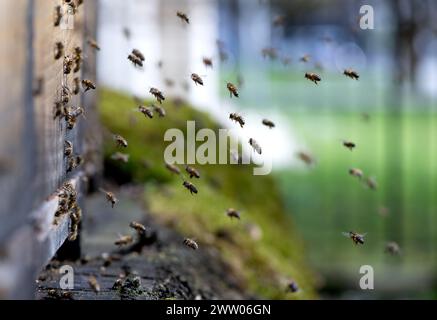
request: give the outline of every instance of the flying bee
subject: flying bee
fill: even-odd
[[[227,61],[229,57],[228,56],[227,52],[222,49],[221,50],[220,48],[219,53],[220,60],[222,63]]]
[[[314,162],[314,161],[313,157],[309,154],[305,152],[301,151],[296,154],[298,158],[306,164],[308,165],[312,165]]]
[[[111,157],[112,160],[119,161],[126,163],[128,162],[129,158],[129,154],[125,154],[118,152],[115,153],[111,155]]]
[[[209,67],[213,68],[213,64],[212,59],[207,57],[203,57],[203,60],[202,58],[203,64],[206,66],[204,67]]]
[[[388,242],[385,247],[385,252],[390,254],[393,255],[399,255],[401,250],[400,249],[399,245],[395,242]]]
[[[203,86],[203,81],[201,77],[197,74],[196,73],[192,73],[191,75],[191,79],[193,80],[196,85],[199,84]]]
[[[130,244],[133,242],[133,237],[130,235],[124,235],[126,236],[119,235],[118,239],[114,242],[115,245],[122,246]]]
[[[371,189],[374,190],[376,190],[378,186],[376,179],[372,177],[367,177],[365,180],[366,185]]]
[[[308,54],[304,54],[306,55],[302,56],[299,60],[302,62],[306,63],[310,61],[311,56]]]
[[[115,134],[113,137],[115,141],[117,146],[126,148],[128,145],[128,143],[126,139],[125,139],[120,135],[119,134]]]
[[[252,147],[258,154],[262,154],[262,150],[258,143],[252,138],[250,138],[249,141],[249,143]]]
[[[73,88],[72,93],[75,95],[79,94],[80,90],[80,81],[78,77],[75,77],[73,80]]]
[[[71,72],[74,61],[70,56],[65,56],[63,62],[63,73],[66,74],[70,74]]]
[[[226,210],[226,214],[230,219],[235,218],[239,220],[241,219],[240,214],[238,211],[233,208],[230,208]]]
[[[114,206],[118,201],[118,199],[116,198],[114,193],[109,191],[103,190],[105,189],[100,188],[99,190],[105,194],[106,198],[107,201],[111,203],[111,207],[114,208]]]
[[[229,82],[227,84],[227,89],[228,89],[230,93],[230,95],[231,99],[233,94],[235,97],[239,97],[239,95],[237,89],[235,85]]]
[[[158,113],[159,117],[164,117],[166,116],[166,112],[164,108],[159,106],[153,105],[152,105],[154,110]]]
[[[196,169],[192,167],[187,165],[186,168],[185,167],[187,173],[189,174],[190,178],[191,178],[195,177],[199,179],[200,178],[200,174]]]
[[[86,92],[92,89],[93,90],[97,89],[96,88],[95,84],[90,80],[86,79],[85,79],[81,81],[82,85],[82,86],[85,92]]]
[[[351,69],[348,69],[344,70],[343,74],[348,77],[352,79],[357,80],[359,79],[359,74],[355,71]]]
[[[135,55],[133,54],[129,54],[127,58],[129,60],[135,65],[133,66],[138,66],[143,67],[143,63],[141,59]]]
[[[188,16],[184,13],[180,12],[182,11],[177,11],[176,15],[182,20],[186,22],[188,24],[189,24],[189,20]]]
[[[153,113],[152,109],[141,105],[139,106],[138,107],[138,111],[139,111],[146,116],[150,118],[153,118]]]
[[[197,250],[198,249],[198,245],[194,240],[187,238],[185,238],[183,242],[184,245],[194,250]]]
[[[133,221],[131,222],[130,222],[129,226],[134,229],[134,230],[140,234],[142,234],[146,232],[146,228],[143,224]]]
[[[138,58],[143,62],[145,61],[145,57],[141,51],[137,49],[133,49],[132,52],[132,54]]]
[[[276,60],[278,56],[277,51],[277,49],[272,47],[262,48],[261,55],[262,53],[263,58],[268,58],[272,60]]]
[[[65,156],[69,156],[73,154],[73,145],[71,141],[65,140],[64,143],[64,154]]]
[[[288,283],[287,287],[287,291],[293,293],[295,293],[299,291],[299,288],[297,284],[294,280],[292,280]]]
[[[353,168],[349,169],[349,174],[360,179],[362,179],[363,175],[363,174],[362,170],[361,170],[357,168]]]
[[[292,60],[290,57],[286,56],[285,56],[281,58],[281,63],[285,66],[287,66],[291,64]]]
[[[345,236],[350,238],[356,245],[359,244],[364,244],[364,238],[366,234],[367,233],[361,234],[359,234],[355,232],[351,231],[347,232],[343,232],[342,234]]]
[[[166,163],[165,165],[167,169],[171,172],[175,174],[179,174],[178,175],[181,173],[179,168],[175,165],[170,164]]]
[[[275,127],[275,124],[271,121],[267,119],[263,119],[262,121],[262,125],[263,124],[271,129]]]
[[[229,117],[232,120],[240,124],[240,126],[242,129],[245,123],[244,118],[243,120],[242,116],[237,113],[231,113]]]
[[[356,146],[357,145],[353,142],[349,141],[343,141],[342,144],[343,142],[343,146],[344,146],[350,150],[351,152]]]
[[[91,275],[88,279],[88,283],[92,290],[97,294],[99,291],[100,293],[100,285],[97,280],[95,276]]]
[[[59,117],[61,117],[65,115],[65,109],[61,101],[55,101],[53,109],[53,118],[54,120]]]
[[[55,43],[54,52],[54,59],[57,60],[61,58],[64,54],[64,46],[62,42],[57,42]]]
[[[318,75],[314,73],[305,73],[305,78],[313,82],[317,85],[320,80],[321,82],[321,77]]]
[[[90,46],[92,48],[95,50],[100,51],[100,47],[96,41],[96,40],[89,38],[87,41],[87,42]]]
[[[55,27],[59,26],[62,18],[61,6],[59,5],[57,6],[55,6],[53,16],[53,23]]]
[[[190,182],[188,181],[184,181],[183,184],[183,186],[189,190],[191,194],[197,194],[198,192],[197,188]]]
[[[154,87],[150,88],[149,92],[155,97],[160,104],[162,104],[162,101],[166,100],[165,99],[165,98],[162,93],[161,91],[156,88],[152,88]]]

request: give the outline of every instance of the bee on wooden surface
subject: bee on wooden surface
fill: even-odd
[[[356,147],[356,144],[354,142],[348,141],[343,141],[342,144],[343,142],[343,146],[347,148],[351,151]]]
[[[308,54],[306,54],[299,59],[301,62],[306,63],[310,61],[311,56]]]
[[[178,175],[181,173],[179,168],[175,165],[170,164],[166,163],[165,166],[169,171],[175,174],[179,174]]]
[[[83,162],[83,158],[79,155],[75,156],[71,155],[67,157],[67,163],[66,172],[68,173],[72,171],[82,164]]]
[[[71,92],[69,87],[65,85],[64,84],[61,88],[61,101],[64,105],[69,103],[71,96]]]
[[[352,79],[357,80],[359,79],[359,74],[355,71],[351,69],[348,69],[344,70],[343,74],[348,77]]]
[[[349,174],[360,179],[362,179],[363,175],[363,174],[362,170],[361,170],[357,168],[353,168],[349,169]]]
[[[129,154],[119,153],[121,152],[117,152],[111,155],[111,157],[112,161],[113,160],[122,162],[127,163],[129,159]]]
[[[95,84],[90,80],[86,79],[85,79],[81,81],[82,85],[82,86],[85,92],[86,92],[92,89],[93,90],[97,89],[96,88]]]
[[[115,141],[117,146],[126,148],[128,147],[128,143],[127,140],[120,135],[119,134],[115,134],[113,137]]]
[[[92,275],[88,277],[88,283],[91,288],[96,294],[100,292],[100,285],[97,280],[95,276]]]
[[[60,5],[56,5],[58,6],[55,6],[53,16],[53,23],[55,27],[59,26],[61,22],[62,18],[61,6]]]
[[[198,249],[198,245],[194,240],[187,238],[185,238],[183,242],[184,245],[194,250],[197,250]]]
[[[72,93],[75,95],[79,94],[80,90],[80,81],[78,77],[77,77],[73,79],[73,86]]]
[[[273,21],[273,25],[274,27],[283,26],[285,24],[286,16],[284,15],[278,15],[274,17]]]
[[[192,73],[191,75],[191,79],[193,80],[196,85],[199,84],[203,86],[203,81],[201,77],[197,74],[196,73]]]
[[[239,220],[241,219],[240,214],[238,211],[233,208],[230,208],[226,210],[226,214],[230,219],[235,218]]]
[[[123,280],[119,278],[117,278],[112,287],[113,290],[118,290],[122,288],[123,284]]]
[[[376,190],[378,186],[376,179],[372,177],[367,177],[365,180],[365,184],[372,190]]]
[[[213,68],[213,63],[212,59],[207,57],[203,57],[202,62],[203,60],[203,64],[206,66],[204,67],[207,67]]]
[[[131,244],[133,241],[133,237],[130,235],[124,235],[126,236],[119,235],[118,239],[114,242],[115,245],[122,246]]]
[[[100,51],[100,47],[96,41],[96,40],[89,38],[87,41],[87,42],[90,46],[92,48],[95,50]]]
[[[67,129],[70,130],[72,130],[75,126],[77,122],[77,119],[81,114],[83,117],[84,113],[84,109],[81,107],[70,107],[66,109],[65,120],[67,125]]]
[[[197,194],[198,192],[197,188],[190,182],[188,181],[184,181],[183,184],[183,186],[189,190],[191,194]]]
[[[64,46],[62,42],[56,42],[54,48],[54,59],[57,60],[61,58],[64,54]]]
[[[74,62],[73,58],[69,56],[65,56],[63,62],[63,73],[66,74],[70,74],[72,70],[72,67]]]
[[[245,122],[242,116],[237,113],[230,113],[230,114],[229,118],[234,121],[238,123],[239,123],[240,127],[243,128],[243,127],[245,123]]]
[[[43,77],[39,77],[34,80],[32,91],[32,95],[35,97],[40,95],[43,93],[44,85],[44,79]]]
[[[118,201],[118,200],[113,192],[107,191],[101,188],[99,190],[105,194],[106,198],[107,201],[111,203],[111,207],[114,208],[114,206]]]
[[[162,101],[166,100],[165,99],[165,98],[162,93],[161,91],[156,88],[152,88],[154,87],[150,88],[149,92],[155,97],[160,104],[162,104]]]
[[[75,73],[79,72],[80,70],[82,59],[82,49],[78,46],[74,48],[74,54],[73,58],[75,65],[73,71]]]
[[[176,16],[180,18],[180,19],[188,24],[189,24],[189,20],[188,16],[184,13],[180,11],[177,11],[176,15],[178,15]]]
[[[294,280],[293,280],[289,282],[287,286],[287,291],[293,293],[295,293],[299,291],[299,288],[297,284]]]
[[[152,108],[146,107],[141,105],[138,107],[138,111],[140,112],[146,116],[150,118],[153,118],[153,112]]]
[[[385,250],[385,252],[390,254],[393,255],[399,255],[401,251],[399,245],[397,243],[392,241],[393,242],[390,242],[386,243]]]
[[[272,121],[267,119],[263,119],[262,122],[262,124],[270,128],[271,129],[275,127],[275,125]]]
[[[130,61],[135,65],[133,66],[138,66],[143,67],[143,63],[141,59],[135,55],[133,54],[129,54],[127,58]]]
[[[235,97],[239,97],[238,91],[235,85],[229,82],[227,84],[227,88],[229,91],[231,99],[233,94]]]
[[[343,232],[342,234],[345,236],[350,238],[356,245],[359,244],[364,244],[364,238],[366,234],[367,233],[361,234],[359,234],[355,232],[351,231],[347,232]]]
[[[69,156],[73,154],[73,145],[71,141],[65,140],[64,143],[64,154],[65,156]]]
[[[258,154],[262,154],[262,150],[258,143],[252,138],[250,138],[249,141],[249,143],[252,147]]]
[[[152,105],[153,109],[158,113],[159,117],[164,117],[166,116],[166,112],[164,108],[160,106]]]
[[[138,58],[143,62],[145,61],[145,57],[141,51],[137,49],[133,49],[132,52],[132,54]]]
[[[130,222],[129,226],[134,229],[134,230],[140,234],[142,234],[146,232],[146,228],[143,224],[133,221],[131,222]]]
[[[313,82],[317,85],[320,80],[321,82],[321,77],[318,75],[314,73],[305,73],[305,78]]]
[[[312,165],[314,162],[314,160],[312,156],[308,153],[301,151],[296,154],[298,158],[302,161],[307,165]]]
[[[65,114],[65,109],[61,101],[55,101],[53,108],[53,118],[54,120],[59,117],[63,117]]]
[[[199,179],[200,177],[200,173],[193,167],[187,165],[185,168],[187,173],[188,173],[190,178],[193,178],[194,177]]]

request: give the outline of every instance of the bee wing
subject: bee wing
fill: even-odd
[[[350,236],[349,232],[342,232],[342,235],[346,237],[350,237]]]
[[[364,238],[367,234],[367,231],[366,233],[360,234],[360,236]]]

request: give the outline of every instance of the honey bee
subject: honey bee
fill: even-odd
[[[145,61],[145,57],[141,51],[137,49],[133,49],[132,52],[132,54],[138,58],[143,62]]]
[[[209,67],[213,68],[213,64],[212,59],[207,57],[203,57],[203,60],[202,58],[203,64],[206,66],[204,67]]]
[[[88,279],[88,283],[91,288],[96,294],[100,292],[100,285],[97,280],[95,276],[91,275]]]
[[[183,184],[183,186],[189,190],[191,194],[197,194],[198,192],[197,188],[190,182],[188,181],[184,181]]]
[[[258,154],[262,154],[262,150],[258,143],[252,138],[250,138],[249,141],[249,143],[252,147]]]
[[[372,177],[367,177],[365,180],[366,185],[371,189],[374,190],[376,190],[378,186],[376,179]]]
[[[96,41],[96,40],[89,38],[87,41],[87,42],[90,46],[92,48],[98,51],[100,51],[100,47]]]
[[[75,47],[74,52],[74,54],[73,59],[75,63],[75,68],[74,66],[73,72],[76,73],[80,71],[80,68],[82,60],[82,49],[79,47]]]
[[[242,129],[245,123],[244,118],[243,120],[242,116],[237,113],[231,113],[229,117],[232,120],[240,124],[240,126]]]
[[[197,74],[196,73],[192,73],[191,75],[191,79],[193,80],[196,85],[199,84],[203,86],[203,81],[201,77]]]
[[[118,152],[115,153],[111,155],[111,157],[112,160],[119,161],[126,163],[128,162],[129,158],[129,154],[125,154]]]
[[[73,79],[73,88],[72,93],[75,95],[79,94],[80,90],[80,81],[78,77],[77,77]]]
[[[356,146],[357,145],[353,142],[349,141],[343,141],[342,144],[343,142],[343,146],[344,146],[350,150],[351,152]]]
[[[158,113],[159,117],[164,117],[166,116],[166,112],[164,108],[159,106],[153,105],[154,110]]]
[[[124,139],[121,135],[117,134],[114,135],[114,139],[115,141],[117,146],[126,148],[128,147],[128,143],[126,139]]]
[[[195,178],[200,178],[200,174],[196,169],[192,167],[187,165],[185,169],[186,169],[186,171],[189,175],[190,178],[197,177]]]
[[[348,77],[352,79],[357,80],[359,79],[359,74],[355,71],[351,69],[348,69],[344,70],[343,74]]]
[[[61,58],[64,54],[64,46],[62,42],[57,42],[55,43],[54,52],[54,59],[57,60]]]
[[[150,118],[153,118],[153,112],[151,108],[140,105],[139,107],[138,105],[138,111],[139,111],[146,116]]]
[[[186,14],[179,11],[177,11],[176,15],[182,20],[186,22],[188,25],[189,23],[189,19],[187,15]]]
[[[228,89],[230,93],[230,95],[231,99],[233,94],[235,97],[239,97],[239,95],[237,89],[235,85],[229,82],[227,84],[227,89]]]
[[[238,211],[233,208],[230,208],[226,210],[226,214],[230,219],[235,218],[239,220],[241,219],[240,214]]]
[[[70,74],[72,70],[72,68],[74,61],[70,56],[65,56],[63,62],[63,73],[66,74]]]
[[[194,250],[197,250],[198,249],[198,245],[194,240],[187,238],[185,238],[183,242],[184,245]]]
[[[349,170],[349,174],[360,179],[363,177],[363,173],[362,170],[361,170],[357,168],[352,168],[350,169]]]
[[[118,201],[118,199],[116,198],[114,193],[107,191],[101,188],[99,190],[105,194],[106,198],[107,201],[111,203],[111,207],[113,208],[114,206]]]
[[[306,55],[302,56],[299,60],[302,62],[306,63],[310,61],[311,56],[308,54],[304,54]]]
[[[119,278],[117,278],[112,287],[113,290],[118,290],[122,288],[123,284],[123,280]]]
[[[171,172],[179,175],[181,173],[179,168],[175,165],[170,164],[166,163],[165,165],[167,169]]]
[[[59,26],[62,18],[61,6],[59,5],[57,6],[55,6],[53,16],[53,22],[55,27]]]
[[[143,63],[141,59],[135,55],[133,54],[129,54],[127,58],[129,60],[135,65],[133,66],[138,66],[143,67]]]
[[[63,85],[61,89],[61,101],[64,105],[68,103],[70,101],[71,93],[71,92],[68,86]]]
[[[305,78],[313,82],[317,85],[320,80],[321,82],[321,80],[320,76],[314,73],[305,73]]]
[[[287,291],[293,293],[295,293],[299,291],[299,288],[297,284],[294,280],[292,280],[288,283],[287,287]]]
[[[263,57],[264,58],[268,58],[272,60],[276,60],[278,55],[277,52],[276,48],[268,47],[262,49],[261,53]]]
[[[160,104],[162,104],[162,101],[166,100],[165,99],[165,98],[162,93],[161,91],[156,88],[152,88],[154,87],[150,88],[149,92],[155,97]]]
[[[275,127],[275,124],[271,121],[267,119],[263,119],[262,122],[262,124],[270,128],[271,129]]]
[[[133,221],[131,222],[130,222],[129,226],[135,230],[140,234],[142,234],[146,232],[146,228],[143,224]]]
[[[297,153],[297,157],[306,164],[308,165],[312,165],[314,162],[314,161],[313,157],[309,154],[303,151]]]
[[[82,86],[85,92],[86,92],[92,89],[93,90],[97,89],[96,88],[95,84],[90,80],[86,79],[85,79],[81,81],[82,85]]]
[[[361,234],[359,234],[355,232],[351,231],[347,232],[343,232],[342,234],[345,236],[350,238],[356,245],[359,244],[364,244],[364,238],[366,234],[367,233]]]
[[[130,244],[133,242],[133,237],[130,235],[124,235],[126,236],[119,235],[119,237],[114,243],[115,245],[122,246]]]
[[[385,247],[385,252],[390,254],[393,255],[399,255],[401,250],[400,249],[399,245],[395,242],[388,242]]]
[[[82,156],[79,155],[75,156],[71,155],[67,157],[67,166],[66,171],[67,173],[72,171],[82,164],[83,163],[83,159]]]

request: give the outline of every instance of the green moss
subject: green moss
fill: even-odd
[[[146,198],[152,214],[165,223],[171,223],[185,236],[196,239],[200,246],[214,246],[220,251],[224,259],[244,282],[249,293],[265,298],[288,299],[306,299],[315,297],[313,277],[304,260],[303,246],[296,234],[290,220],[286,215],[278,187],[271,176],[254,176],[250,165],[196,165],[201,174],[201,179],[193,181],[200,193],[192,195],[182,185],[182,180],[165,170],[163,158],[164,150],[168,143],[163,141],[164,133],[168,128],[178,128],[185,132],[187,120],[196,120],[196,129],[205,128],[218,129],[217,125],[209,116],[186,105],[178,107],[169,102],[163,105],[167,112],[167,117],[149,119],[135,110],[135,102],[125,95],[106,90],[102,90],[100,110],[103,123],[110,133],[119,133],[129,141],[128,149],[122,151],[130,154],[130,161],[126,164],[113,163],[129,174],[136,183],[146,183]],[[285,293],[288,278],[294,278],[302,289],[298,294]],[[231,220],[224,213],[229,206],[241,211],[241,221]],[[106,159],[117,150],[109,133],[105,145],[105,153]],[[262,231],[262,237],[258,239],[254,238],[253,231],[256,227]],[[145,168],[144,161],[148,163]]]

